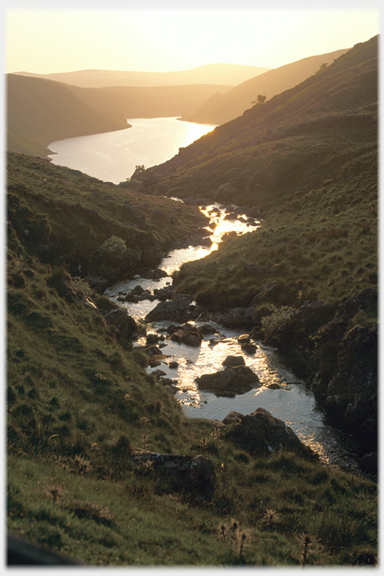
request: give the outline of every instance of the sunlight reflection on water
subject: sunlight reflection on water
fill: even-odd
[[[242,350],[237,340],[242,330],[227,329],[212,322],[208,322],[217,329],[214,338],[218,344],[212,346],[209,340],[214,335],[206,336],[200,347],[196,348],[177,343],[167,339],[161,344],[163,353],[166,357],[159,367],[146,369],[150,373],[159,368],[165,372],[166,377],[172,379],[177,387],[176,397],[188,417],[222,420],[233,410],[248,415],[260,406],[288,424],[301,440],[319,454],[325,462],[355,466],[353,455],[342,448],[337,431],[324,424],[322,411],[317,408],[313,395],[302,381],[296,378],[281,362],[275,350],[259,343],[255,354],[249,355]],[[196,377],[223,369],[222,363],[228,355],[243,356],[245,363],[258,375],[261,385],[244,394],[231,397],[221,396],[199,389],[196,382]],[[162,262],[160,267],[170,275],[184,262],[201,258],[218,248],[215,242],[211,248],[191,247],[171,252]],[[163,288],[171,283],[172,279],[168,276],[157,281],[139,278],[128,282],[120,282],[105,292],[108,297],[116,301],[120,291],[127,292],[139,284],[145,289]],[[215,217],[217,226],[212,238],[219,243],[222,235],[235,229],[240,233],[245,233],[252,229],[245,222],[224,219],[225,211]],[[158,300],[133,303],[119,303],[137,320],[142,318],[157,305]],[[152,323],[152,329],[156,331],[165,330],[171,321]],[[177,368],[172,368],[168,365],[172,360],[178,363]],[[279,389],[269,389],[270,384],[278,385]],[[145,345],[145,337],[138,341],[139,345]],[[204,212],[208,213],[216,206],[209,206]]]

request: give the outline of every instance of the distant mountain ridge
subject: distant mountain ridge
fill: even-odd
[[[52,80],[81,87],[96,88],[115,86],[131,86],[141,87],[187,85],[192,84],[213,84],[235,86],[249,79],[264,73],[270,68],[219,63],[201,66],[183,71],[161,72],[123,71],[102,70],[92,69],[61,73],[39,74],[24,72],[16,72],[17,75],[36,77]]]
[[[185,116],[183,120],[195,122],[214,124],[223,124],[241,115],[247,109],[251,108],[252,104],[256,99],[258,94],[266,95],[268,100],[277,94],[294,87],[319,70],[320,66],[325,63],[330,64],[349,49],[342,49],[329,53],[305,58],[295,62],[265,72],[236,86],[224,94],[216,94],[204,103],[192,114]]]

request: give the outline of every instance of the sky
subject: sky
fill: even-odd
[[[274,68],[311,56],[351,47],[357,43],[366,41],[379,33],[379,4],[375,2],[333,1],[332,7],[325,2],[302,3],[293,1],[287,6],[287,2],[225,1],[217,2],[196,0],[192,2],[152,1],[99,2],[95,0],[90,3],[79,0],[75,2],[21,2],[14,0],[4,4],[5,58],[5,71],[9,73],[24,71],[40,74],[88,69],[162,72],[188,69],[207,64],[226,63]]]

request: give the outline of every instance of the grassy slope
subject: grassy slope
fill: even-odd
[[[377,287],[377,38],[359,45],[320,74],[313,76],[300,85],[247,112],[243,116],[216,129],[168,162],[147,172],[160,178],[160,183],[172,195],[187,196],[196,195],[238,204],[258,205],[264,208],[265,221],[259,231],[227,242],[219,251],[203,261],[184,265],[178,278],[180,291],[194,293],[200,301],[217,308],[248,304],[261,288],[270,281],[278,279],[285,284],[285,304],[298,305],[306,300],[326,299],[339,301],[366,287]],[[255,277],[244,269],[244,263],[258,263],[267,273]],[[236,268],[229,277],[225,267],[233,264]]]
[[[90,565],[173,566],[266,565],[358,565],[375,563],[377,556],[377,499],[375,483],[291,454],[275,454],[271,457],[254,457],[229,442],[209,421],[185,418],[173,396],[144,371],[145,359],[105,321],[102,312],[111,308],[106,299],[92,292],[85,283],[40,261],[35,243],[23,231],[28,195],[22,190],[23,207],[12,212],[8,244],[7,386],[8,480],[8,531],[60,554]],[[130,448],[145,448],[160,452],[207,456],[213,461],[217,477],[214,494],[191,490],[176,478],[156,476],[150,467],[134,466],[129,460]],[[53,197],[53,190],[47,191],[32,178],[32,173],[54,174],[59,184],[69,184],[66,194],[60,187],[62,198],[56,196],[58,210],[68,227],[69,219],[59,210],[69,195],[84,202],[90,193],[83,190],[77,175],[66,169],[58,169],[41,160],[15,156],[8,166],[8,181],[19,178],[37,191],[29,206],[41,195]],[[105,220],[110,219],[109,204],[97,207]],[[61,237],[65,242],[67,230],[62,226]]]
[[[159,198],[149,203],[145,196],[130,188],[101,182],[80,172],[53,165],[47,160],[8,152],[7,177],[8,192],[11,196],[8,205],[9,213],[8,217],[16,234],[22,237],[30,254],[51,265],[65,265],[70,272],[78,275],[80,265],[82,276],[92,274],[105,275],[98,268],[99,260],[92,255],[105,241],[114,236],[126,241],[128,252],[124,268],[115,271],[120,276],[129,276],[133,268],[156,266],[171,246],[190,237],[200,225],[204,225],[206,221],[197,208],[192,209],[177,202]],[[140,221],[132,212],[132,208],[142,214]],[[113,270],[108,271],[112,275],[108,280],[113,281]],[[158,211],[163,215],[159,220]]]
[[[224,94],[217,94],[205,102],[192,114],[186,115],[183,119],[191,121],[218,124],[223,124],[239,116],[255,102],[258,94],[264,95],[269,99],[278,94],[295,86],[319,70],[320,66],[325,63],[329,64],[347,50],[340,50],[327,54],[306,58],[264,73],[254,78],[247,80],[233,88]]]

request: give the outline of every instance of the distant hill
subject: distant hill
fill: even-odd
[[[194,109],[219,90],[223,92],[229,89],[229,86],[207,85],[198,85],[167,87],[163,86],[146,88],[142,87],[84,88],[39,78],[21,76],[12,74],[7,76],[7,108],[8,150],[16,152],[45,157],[49,153],[47,147],[49,143],[66,138],[129,128],[126,118],[148,117],[180,116]]]
[[[320,66],[324,63],[329,64],[348,50],[346,49],[307,58],[266,72],[242,83],[224,94],[216,94],[209,99],[192,114],[186,115],[183,119],[189,121],[213,124],[223,124],[241,115],[245,110],[250,108],[256,99],[258,94],[266,95],[267,99],[295,86],[319,70]]]
[[[48,79],[82,87],[90,87],[97,88],[113,86],[134,86],[139,87],[184,85],[195,84],[211,84],[235,86],[245,81],[269,70],[268,68],[240,65],[218,63],[196,67],[189,70],[162,73],[158,72],[115,71],[107,70],[83,70],[65,73],[39,74],[34,74],[26,72],[20,72],[16,74]]]
[[[177,116],[181,116],[193,110],[214,94],[224,93],[229,90],[231,86],[207,85],[193,85],[164,86],[144,87],[128,87],[122,86],[103,88],[83,88],[76,86],[68,86],[68,88],[85,101],[104,114],[111,114],[120,119],[147,118]]]
[[[7,76],[7,140],[8,150],[31,155],[44,156],[48,153],[46,146],[52,141],[89,134],[105,132],[127,128],[126,120],[115,118],[109,114],[100,112],[87,103],[72,91],[66,85],[51,81],[37,78],[29,78],[12,74]]]

